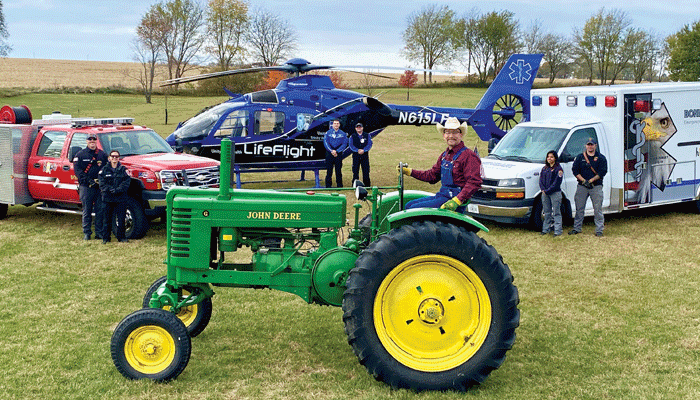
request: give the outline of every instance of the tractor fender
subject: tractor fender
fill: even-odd
[[[414,209],[405,210],[390,214],[387,218],[391,229],[406,225],[416,221],[440,221],[463,227],[468,230],[476,232],[480,230],[486,232],[490,231],[485,226],[470,216],[453,211],[435,208],[412,208]]]

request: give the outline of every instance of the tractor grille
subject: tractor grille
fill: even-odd
[[[169,252],[171,257],[175,257],[188,258],[190,250],[192,211],[191,209],[178,208],[174,208],[171,213],[170,226],[170,241]]]

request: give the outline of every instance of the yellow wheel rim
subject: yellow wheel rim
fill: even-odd
[[[125,342],[124,349],[127,362],[137,371],[144,374],[156,374],[161,372],[168,368],[172,363],[175,357],[176,349],[173,337],[163,328],[159,326],[147,325],[138,328],[130,333]]]
[[[404,365],[415,370],[430,372],[439,372],[454,368],[469,360],[482,346],[488,334],[492,316],[490,300],[485,286],[476,273],[462,262],[450,257],[438,255],[425,255],[412,258],[395,267],[383,280],[375,298],[373,311],[375,328],[380,341],[391,356]]]
[[[193,305],[181,308],[179,312],[175,315],[183,322],[186,327],[189,327],[196,320],[198,311],[198,304]],[[183,289],[183,297],[187,297],[190,293]],[[170,311],[171,306],[164,306],[163,309],[167,311]]]

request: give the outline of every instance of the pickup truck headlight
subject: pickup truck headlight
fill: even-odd
[[[525,182],[523,178],[514,178],[512,179],[502,179],[498,181],[498,186],[501,187],[510,187],[508,188],[516,187],[520,187],[524,188],[525,186]]]
[[[175,172],[171,171],[162,171],[158,173],[160,180],[162,188],[166,191],[173,187],[177,186],[178,178]]]

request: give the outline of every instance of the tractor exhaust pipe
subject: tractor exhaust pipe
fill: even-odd
[[[220,167],[219,200],[226,200],[230,199],[231,182],[231,178],[233,175],[232,170],[234,163],[232,157],[232,142],[229,138],[224,138],[221,143],[221,151],[220,158],[221,162]]]

